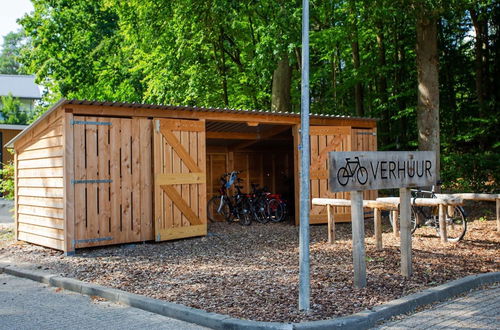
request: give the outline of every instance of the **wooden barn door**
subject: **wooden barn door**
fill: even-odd
[[[167,119],[155,119],[154,146],[154,192],[155,198],[154,223],[155,237],[156,241],[178,239],[188,237],[203,236],[207,234],[206,208],[206,156],[205,121]]]
[[[152,125],[151,120],[144,118],[116,118],[75,116],[73,121],[74,155],[74,178],[70,181],[74,188],[75,234],[74,247],[79,248],[104,245],[153,240],[152,223],[152,169],[151,159]]]
[[[349,151],[351,147],[351,127],[323,126],[310,126],[310,144],[311,162],[310,173],[311,185],[310,183],[311,198],[349,198],[348,193],[333,193],[329,191],[328,172],[329,152],[334,151]],[[327,221],[326,212],[326,208],[322,206],[312,206],[310,216],[310,223],[324,223]],[[336,221],[344,221],[349,219],[350,212],[345,208],[338,207],[334,209]]]

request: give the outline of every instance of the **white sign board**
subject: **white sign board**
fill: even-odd
[[[329,186],[331,192],[340,192],[383,189],[409,187],[420,187],[433,185],[437,181],[436,172],[436,157],[434,152],[430,151],[417,151],[413,152],[399,151],[377,152],[329,152],[330,161],[329,166],[330,176]]]

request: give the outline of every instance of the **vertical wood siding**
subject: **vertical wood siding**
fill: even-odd
[[[75,248],[153,240],[152,225],[152,152],[151,148],[152,132],[152,121],[144,118],[132,118],[81,117],[75,116],[75,120],[87,123],[74,125],[74,160],[75,238]],[[97,122],[102,124],[91,124]]]

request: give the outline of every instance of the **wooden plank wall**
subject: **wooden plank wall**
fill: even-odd
[[[61,250],[64,250],[64,209],[63,196],[64,192],[63,175],[63,145],[62,110],[57,110],[43,120],[27,134],[14,144],[17,156],[16,173],[16,217],[17,239]]]
[[[310,143],[311,165],[311,183],[310,187],[311,193],[311,198],[350,198],[349,193],[333,193],[329,191],[328,153],[332,151],[350,151],[352,142],[350,127],[335,127],[313,126],[310,129]],[[319,206],[311,206],[310,223],[326,223],[327,219],[326,208]],[[333,212],[337,222],[350,221],[350,212],[349,208],[341,207],[334,207]]]
[[[272,192],[287,195],[293,199],[293,151],[276,151],[250,150],[252,151],[228,152],[207,152],[207,194],[209,198],[219,193],[220,183],[219,179],[222,174],[229,171],[238,170],[243,170],[239,177],[243,179],[243,191],[247,192],[251,191],[251,183],[259,184],[259,188],[266,187]]]
[[[74,136],[74,180],[78,180],[74,183],[75,240],[75,248],[153,240],[152,217],[152,121],[144,118],[140,119],[74,116],[74,120],[84,122],[100,122],[104,125],[88,124],[77,124],[73,126]],[[79,180],[111,180],[111,182],[83,183],[78,183]]]

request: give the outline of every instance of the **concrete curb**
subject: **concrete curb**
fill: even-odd
[[[98,296],[108,300],[180,320],[215,329],[285,329],[289,330],[296,329],[333,329],[337,328],[348,329],[367,329],[382,321],[397,315],[404,314],[414,311],[418,307],[445,300],[483,285],[500,282],[500,272],[488,273],[468,276],[448,283],[397,299],[385,304],[349,316],[326,320],[295,323],[262,322],[238,319],[223,315],[192,308],[182,305],[151,298],[111,288],[88,283],[74,279],[57,276],[37,271],[22,269],[11,265],[0,263],[0,272],[29,279],[56,287],[91,296]]]

